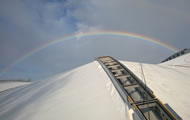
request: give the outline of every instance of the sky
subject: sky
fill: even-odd
[[[90,62],[94,61],[96,57],[104,55],[109,55],[121,60],[123,60],[156,64],[172,54],[176,52],[157,44],[145,40],[124,36],[105,35],[81,36],[83,33],[101,31],[113,31],[128,32],[152,38],[158,40],[179,50],[186,48],[189,48],[190,42],[189,38],[190,24],[190,0],[107,0],[0,0],[0,79],[21,79],[44,80],[53,75],[67,71]],[[61,41],[42,48],[43,45],[59,39],[63,39]],[[68,36],[72,36],[75,35],[77,36],[70,39],[65,39]]]

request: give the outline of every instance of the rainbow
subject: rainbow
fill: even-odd
[[[7,71],[12,67],[24,60],[26,58],[36,53],[41,50],[50,46],[66,40],[76,39],[85,37],[102,36],[113,36],[126,37],[135,38],[135,39],[147,41],[158,45],[168,49],[169,50],[173,52],[176,52],[180,50],[176,48],[163,42],[159,40],[154,39],[150,37],[145,36],[133,33],[128,32],[112,31],[93,31],[91,32],[83,32],[74,34],[67,36],[65,36],[65,37],[50,41],[44,44],[40,45],[40,47],[36,48],[22,56],[13,63],[8,66],[2,70],[0,71],[0,75],[1,75]]]

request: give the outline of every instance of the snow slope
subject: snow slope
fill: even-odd
[[[16,81],[10,82],[12,81],[4,82],[6,81],[2,82],[0,80],[0,92],[2,92],[9,89],[21,86],[30,84],[32,82],[22,82]]]
[[[78,68],[71,71],[67,73],[57,75],[47,80],[42,81],[34,83],[28,86],[15,89],[14,92],[8,92],[0,95],[0,119],[3,120],[40,120],[38,119],[45,120],[64,120],[95,120],[99,119],[120,120],[124,120],[129,119],[128,112],[128,108],[123,102],[107,75],[98,63],[96,61]]]
[[[146,84],[154,93],[159,99],[170,106],[182,119],[187,120],[190,118],[190,114],[189,110],[190,106],[190,94],[189,90],[190,82],[190,54],[187,54],[167,62],[160,64],[155,65],[151,64],[145,64],[130,62],[122,61],[122,63],[138,76],[145,84],[146,81]]]
[[[70,120],[96,120],[101,119],[108,120],[128,120],[132,119],[132,115],[133,111],[123,102],[117,91],[109,78],[98,62],[95,61],[75,69],[69,72],[56,75],[46,80],[35,82],[29,85],[14,88],[0,93],[0,120],[53,120],[63,120],[61,119]],[[188,120],[190,117],[190,113],[188,112],[190,105],[190,100],[189,102],[190,94],[189,90],[190,82],[190,76],[189,59],[190,53],[165,63],[155,65],[151,64],[144,64],[124,61],[120,61],[137,75],[154,93],[163,103],[167,103],[177,114],[185,120]]]

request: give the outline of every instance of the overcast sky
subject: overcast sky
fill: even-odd
[[[0,79],[29,79],[38,80],[45,79],[50,76],[60,73],[93,61],[97,56],[106,55],[110,55],[118,59],[132,61],[150,63],[158,63],[175,52],[168,49],[152,43],[128,37],[110,36],[97,36],[81,37],[76,39],[66,40],[57,44],[52,45],[35,53],[32,55],[15,64],[22,56],[43,44],[53,40],[62,38],[68,35],[83,32],[106,30],[115,31],[129,32],[155,38],[180,50],[185,48],[189,48],[190,42],[189,38],[190,26],[190,0],[0,0],[0,75]]]

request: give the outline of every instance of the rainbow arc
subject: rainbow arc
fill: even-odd
[[[59,39],[53,40],[41,45],[41,46],[32,50],[28,52],[24,55],[22,56],[14,62],[0,71],[0,75],[1,75],[17,64],[19,63],[28,57],[36,53],[41,50],[46,48],[52,45],[62,42],[66,40],[76,39],[84,37],[102,36],[116,36],[125,37],[134,38],[140,40],[142,40],[153,43],[168,49],[169,50],[173,52],[176,52],[180,50],[176,48],[159,40],[146,36],[137,34],[135,33],[126,32],[114,31],[95,31],[93,32],[86,32],[74,34],[60,38]]]

